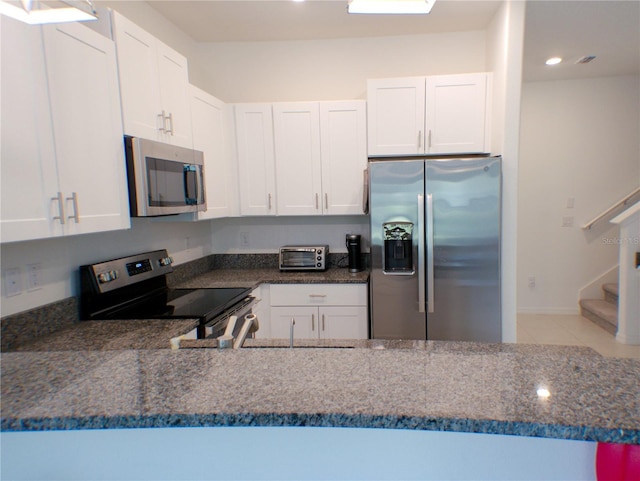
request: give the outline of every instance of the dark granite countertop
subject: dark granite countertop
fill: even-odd
[[[351,273],[345,268],[332,267],[324,271],[290,271],[282,272],[275,268],[216,269],[181,282],[177,287],[190,288],[221,287],[243,287],[254,288],[262,284],[291,284],[304,283],[308,284],[329,283],[367,283],[369,278],[369,272],[365,270],[357,273]]]
[[[572,347],[420,341],[319,341],[289,350],[286,340],[262,341],[248,341],[254,348],[223,351],[214,348],[188,349],[145,349],[11,352],[2,354],[2,429],[7,431],[70,429],[191,426],[315,426],[395,428],[488,433],[640,444],[640,360],[604,358],[590,349]],[[548,398],[540,398],[535,391],[544,386],[551,392]]]
[[[32,341],[16,347],[13,351],[86,351],[109,350],[144,349],[171,349],[171,339],[183,335],[196,328],[199,322],[197,319],[145,319],[143,320],[114,320],[82,321],[50,334],[36,338]]]

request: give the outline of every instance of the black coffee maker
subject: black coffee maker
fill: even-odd
[[[348,260],[349,272],[358,272],[362,270],[361,247],[361,236],[356,234],[346,234],[346,245],[348,252]]]

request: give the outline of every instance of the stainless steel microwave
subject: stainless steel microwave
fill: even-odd
[[[279,254],[279,266],[281,271],[294,270],[326,270],[328,266],[329,245],[318,245],[290,246],[281,246]]]
[[[202,152],[146,139],[125,136],[125,146],[130,207],[131,216],[136,217],[156,216],[194,212],[206,210],[204,174],[204,161]]]

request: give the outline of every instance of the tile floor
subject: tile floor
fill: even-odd
[[[613,357],[640,358],[640,345],[628,345],[617,342],[612,335],[589,320],[579,315],[552,315],[530,314],[517,314],[517,343],[528,343],[587,346],[592,348],[604,356]]]

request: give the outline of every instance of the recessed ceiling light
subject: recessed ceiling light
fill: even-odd
[[[545,64],[550,66],[555,65],[556,65],[562,62],[562,58],[558,57],[553,57],[546,60]]]

